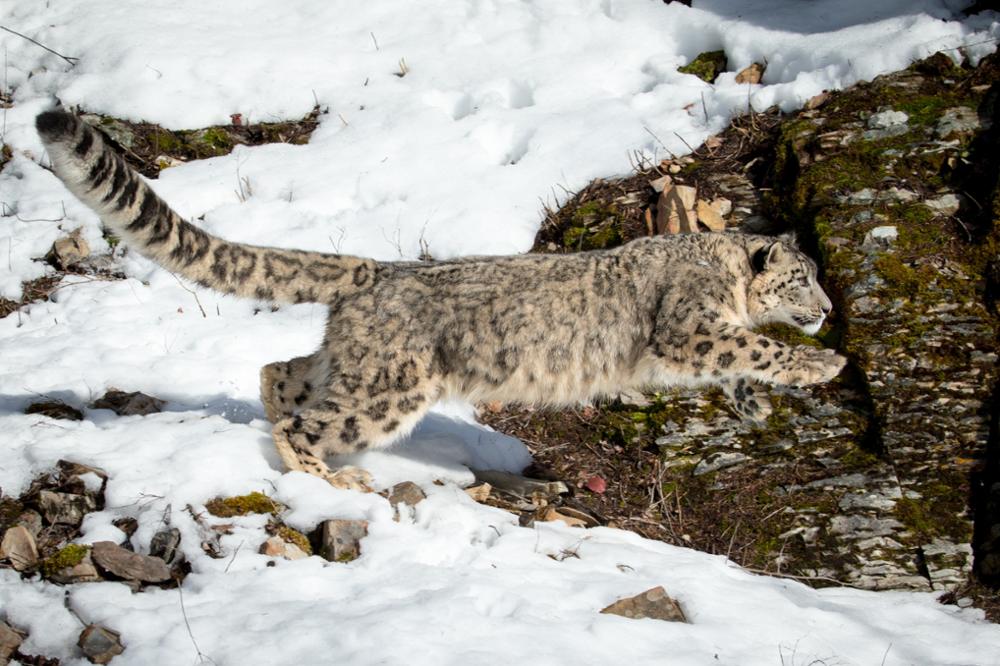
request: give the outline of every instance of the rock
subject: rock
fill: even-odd
[[[65,236],[57,239],[45,257],[46,261],[58,269],[65,270],[87,258],[90,254],[89,244],[82,237],[80,228]]]
[[[319,528],[319,543],[318,554],[325,559],[332,562],[351,562],[361,555],[360,540],[367,535],[368,527],[368,521],[360,520],[347,520],[335,519],[324,521]]]
[[[883,250],[891,247],[898,237],[898,229],[894,226],[886,225],[872,228],[866,235],[862,243],[862,247],[867,250]]]
[[[0,543],[0,559],[7,559],[16,571],[24,571],[35,567],[38,562],[38,551],[34,537],[26,527],[18,525],[6,530]]]
[[[831,97],[831,93],[824,91],[807,100],[804,106],[805,110],[812,110],[817,109],[824,105]]]
[[[599,523],[590,516],[583,512],[564,506],[560,507],[546,506],[540,509],[535,520],[546,522],[560,521],[571,527],[579,527],[583,528],[596,526]]]
[[[20,514],[16,520],[16,524],[25,527],[32,536],[37,538],[43,527],[42,517],[37,511],[29,509]]]
[[[607,488],[607,483],[604,478],[597,476],[592,476],[586,480],[584,486],[591,491],[598,494],[602,494],[606,492]]]
[[[26,636],[25,634],[16,630],[4,622],[0,622],[0,664],[7,664],[12,654],[16,652]]]
[[[38,493],[38,506],[45,520],[51,524],[62,524],[74,526],[79,526],[85,514],[96,510],[96,503],[93,497],[86,495],[56,492],[43,490]]]
[[[709,83],[714,82],[718,75],[726,69],[728,62],[724,51],[718,50],[716,51],[704,52],[700,54],[689,64],[678,68],[679,73],[692,74]]]
[[[672,234],[684,232],[697,232],[696,215],[694,210],[697,193],[696,187],[684,185],[669,185],[661,193],[657,203],[656,230],[658,234]]]
[[[937,198],[925,200],[923,203],[938,215],[949,216],[955,215],[959,211],[961,202],[955,194],[951,193],[946,193]]]
[[[671,175],[664,175],[649,181],[649,185],[655,192],[660,193],[669,185],[673,182]]]
[[[171,579],[171,570],[163,560],[158,558],[132,552],[110,541],[102,541],[93,543],[91,553],[94,562],[102,570],[122,579],[153,583],[161,583]]]
[[[169,528],[156,533],[151,540],[149,552],[150,556],[163,560],[169,567],[173,567],[184,559],[184,555],[180,549],[181,536],[180,531],[176,528]]]
[[[862,133],[863,138],[867,140],[879,140],[904,134],[909,131],[908,122],[909,118],[906,113],[889,109],[874,114],[869,117],[867,123],[868,130]]]
[[[119,633],[100,625],[90,624],[81,632],[77,644],[91,663],[100,664],[107,664],[116,656],[124,652],[124,646],[121,642]]]
[[[84,417],[83,413],[79,410],[64,403],[56,401],[45,401],[33,403],[25,409],[25,414],[38,414],[55,419],[81,421]]]
[[[679,604],[670,597],[662,586],[657,586],[635,596],[619,600],[599,611],[604,614],[613,614],[632,619],[640,619],[647,618],[671,621],[688,622]]]
[[[104,471],[87,465],[64,460],[58,460],[57,465],[60,477],[59,489],[67,493],[93,496],[96,503],[101,505],[103,490],[108,477]]]
[[[138,522],[136,518],[129,516],[118,518],[112,521],[113,525],[125,533],[127,538],[130,538],[134,534],[138,527]]]
[[[749,460],[747,455],[737,452],[721,452],[708,455],[695,466],[693,473],[696,476],[721,470],[739,465]]]
[[[741,84],[758,84],[761,82],[763,74],[765,70],[765,66],[755,62],[750,65],[739,72],[735,78],[735,82]]]
[[[568,487],[563,481],[550,481],[530,478],[496,470],[473,470],[476,480],[488,483],[492,488],[516,494],[522,497],[529,497],[535,493],[545,496],[554,496],[570,492]]]
[[[48,560],[43,572],[49,581],[62,584],[70,584],[88,582],[97,582],[103,580],[93,562],[89,549],[86,549],[81,558],[77,563],[60,568],[51,567]]]
[[[125,392],[112,388],[92,404],[92,408],[99,409],[110,409],[120,416],[143,415],[160,412],[165,404],[164,401],[139,392]]]
[[[489,498],[492,488],[491,484],[483,482],[464,489],[467,494],[475,501],[481,503],[485,502]]]
[[[411,507],[415,506],[427,497],[418,485],[411,481],[404,481],[393,486],[389,495],[388,500],[393,507],[397,507],[401,503]]]
[[[938,138],[946,140],[965,137],[975,133],[983,128],[978,113],[972,108],[961,106],[947,109],[942,115],[935,127],[935,134]]]
[[[292,560],[303,559],[309,557],[309,554],[304,551],[295,544],[287,542],[279,536],[275,535],[268,538],[261,546],[259,550],[260,553],[271,557],[281,557],[285,559]]]
[[[698,220],[712,231],[717,232],[725,230],[727,225],[724,217],[732,208],[731,203],[726,199],[717,199],[710,203],[704,200],[698,200],[696,207],[697,216]],[[727,213],[723,213],[722,210],[727,210]]]

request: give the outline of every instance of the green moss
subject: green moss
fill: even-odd
[[[81,563],[89,552],[91,547],[78,544],[69,544],[41,563],[41,570],[44,576],[49,577],[65,569],[73,567]]]
[[[754,331],[769,338],[781,341],[790,345],[803,345],[822,349],[823,345],[817,338],[810,336],[793,326],[781,323],[773,323],[757,327]]]
[[[590,201],[579,206],[571,215],[571,226],[564,231],[562,239],[564,247],[577,250],[607,249],[621,244],[623,240],[621,228],[621,216],[617,207],[613,204],[606,204],[599,201]]]
[[[694,75],[703,80],[709,83],[714,82],[717,77],[721,72],[726,71],[728,63],[725,52],[721,50],[700,53],[690,64],[678,68],[678,72]]]
[[[225,518],[245,515],[251,513],[276,514],[281,510],[282,506],[262,493],[256,491],[246,495],[224,498],[215,498],[206,503],[206,510],[212,515]]]
[[[233,144],[231,137],[221,128],[214,127],[204,130],[201,139],[202,141],[212,147],[221,150],[227,150],[231,148]]]
[[[313,554],[310,542],[306,536],[300,532],[286,525],[282,525],[277,528],[276,533],[285,542],[293,544],[309,555]]]

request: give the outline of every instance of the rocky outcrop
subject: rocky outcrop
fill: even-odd
[[[975,563],[982,577],[1000,581],[1000,444],[989,422],[998,412],[998,319],[995,305],[1000,273],[1000,211],[996,99],[1000,96],[1000,59],[992,55],[973,69],[939,54],[904,71],[810,100],[802,112],[787,117],[771,112],[744,117],[686,157],[660,164],[656,173],[591,185],[550,218],[536,246],[550,251],[562,225],[573,226],[577,209],[600,210],[625,240],[643,233],[636,220],[655,218],[656,197],[645,183],[666,172],[678,186],[696,186],[699,194],[733,201],[727,232],[796,232],[801,243],[820,260],[824,285],[835,301],[835,317],[815,341],[779,328],[767,333],[792,342],[836,347],[850,358],[850,367],[834,384],[802,390],[774,390],[775,410],[763,427],[738,421],[717,393],[681,391],[612,403],[562,421],[542,413],[501,414],[503,425],[517,422],[526,441],[542,442],[535,456],[562,477],[567,475],[566,450],[548,457],[549,432],[563,440],[581,436],[597,457],[575,454],[572,463],[611,479],[608,496],[584,495],[580,499],[609,523],[627,526],[651,536],[725,554],[750,568],[802,577],[817,584],[844,583],[866,588],[953,589],[967,581]],[[606,455],[634,461],[631,470],[623,470]]]

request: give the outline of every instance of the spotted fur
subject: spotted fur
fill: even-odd
[[[784,322],[814,334],[832,306],[817,282],[815,263],[786,241],[746,234],[691,234],[637,240],[612,250],[577,254],[474,258],[456,261],[383,263],[356,257],[250,246],[218,239],[180,219],[107,144],[100,134],[71,114],[53,110],[38,116],[37,127],[51,158],[54,172],[133,248],[193,282],[227,293],[285,302],[321,302],[330,306],[324,341],[313,355],[268,365],[261,372],[261,397],[280,453],[288,466],[330,478],[324,457],[386,446],[409,432],[437,399],[456,395],[470,400],[565,405],[634,388],[721,385],[742,417],[761,418],[770,409],[759,383],[805,385],[828,381],[840,372],[845,360],[830,350],[788,345],[753,332],[761,323]]]

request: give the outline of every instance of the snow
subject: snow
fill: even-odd
[[[347,461],[372,471],[380,488],[413,479],[429,497],[398,522],[382,497],[337,489],[307,474],[282,472],[257,395],[259,367],[311,351],[319,341],[326,310],[312,304],[271,309],[186,285],[141,257],[128,254],[118,260],[129,279],[110,283],[70,276],[47,301],[0,320],[0,489],[14,496],[61,457],[103,468],[109,475],[106,509],[87,517],[82,542],[124,538],[111,520],[132,515],[140,522],[132,543],[141,551],[166,520],[182,532],[182,547],[193,568],[180,590],[131,591],[115,583],[75,585],[64,603],[61,588],[0,570],[0,616],[32,632],[23,650],[84,664],[74,646],[82,618],[121,631],[127,649],[115,664],[196,663],[199,651],[216,664],[534,663],[810,664],[1000,664],[1000,629],[983,621],[979,611],[942,606],[929,594],[813,590],[793,581],[756,576],[725,560],[610,529],[574,530],[551,523],[522,529],[511,514],[474,503],[459,487],[472,481],[471,467],[519,471],[531,458],[522,443],[478,425],[468,404],[440,405],[405,443]],[[592,178],[628,172],[632,161],[685,153],[748,106],[795,109],[817,93],[898,69],[941,48],[978,58],[994,49],[1000,29],[996,13],[961,19],[958,1],[706,0],[692,8],[641,0],[563,1],[463,0],[392,3],[158,0],[79,1],[72,3],[3,3],[0,23],[80,61],[75,67],[21,38],[0,31],[5,58],[4,84],[15,104],[3,112],[3,137],[15,155],[0,175],[0,296],[18,298],[22,282],[46,274],[41,258],[58,236],[78,227],[95,252],[108,252],[97,220],[48,171],[32,118],[55,102],[180,129],[223,123],[235,112],[250,120],[301,118],[317,102],[329,110],[307,146],[268,145],[167,170],[152,184],[181,214],[232,240],[350,253],[386,260],[417,257],[424,242],[435,257],[526,251],[541,221],[542,202],[554,205]],[[371,523],[360,560],[330,565],[316,557],[269,566],[257,549],[265,537],[262,516],[235,519],[220,561],[205,556],[191,512],[215,496],[265,491],[289,507],[283,519],[304,530],[328,518],[364,519]],[[57,421],[21,413],[40,394],[83,408],[111,386],[167,399],[164,413],[132,418],[88,408],[83,422]],[[686,608],[690,625],[599,615],[604,605],[660,584]],[[704,50],[725,48],[732,69],[713,86],[675,70]],[[769,63],[761,86],[736,85],[733,73],[756,60]],[[244,177],[253,189],[244,202],[235,193]]]

